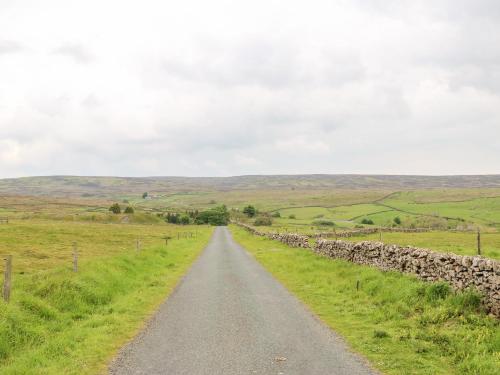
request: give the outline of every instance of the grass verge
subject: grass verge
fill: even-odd
[[[497,374],[500,367],[500,325],[498,320],[487,316],[480,311],[478,295],[471,291],[455,294],[445,283],[429,284],[410,276],[392,272],[382,272],[374,268],[352,264],[346,261],[321,257],[308,250],[291,248],[278,242],[252,235],[243,229],[232,225],[231,230],[236,241],[242,245],[269,271],[328,325],[343,336],[353,349],[365,355],[376,368],[388,374]],[[359,291],[356,286],[359,280]]]
[[[68,267],[29,275],[17,275],[14,280],[13,296],[9,304],[0,301],[0,374],[93,374],[105,371],[106,365],[116,351],[127,341],[132,338],[143,325],[145,320],[174,288],[180,278],[200,253],[207,242],[212,230],[206,227],[198,231],[198,237],[170,241],[168,247],[158,245],[145,248],[139,253],[133,250],[127,251],[112,257],[82,261],[79,273],[75,274]]]

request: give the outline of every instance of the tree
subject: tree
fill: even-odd
[[[248,205],[243,209],[243,213],[249,217],[254,217],[256,213],[256,210],[254,206],[250,205]]]
[[[287,217],[290,219],[296,219],[296,215],[295,214],[291,214]]]
[[[121,209],[118,203],[114,203],[114,204],[110,206],[109,211],[110,211],[115,214],[119,214],[121,213]]]
[[[399,217],[395,217],[394,219],[394,223],[398,225],[402,224],[401,223],[401,219]]]
[[[223,225],[227,225],[229,221],[229,213],[226,206],[222,205],[217,207],[206,210],[199,213],[195,220],[196,225],[197,224]]]
[[[183,225],[186,225],[190,223],[190,217],[188,215],[184,214],[182,215],[181,215],[179,219],[179,223]]]
[[[142,196],[143,199],[146,199],[148,196],[148,192],[144,192]]]
[[[275,218],[280,218],[281,216],[280,212],[278,211],[274,212],[273,212],[271,216]]]
[[[129,206],[127,206],[124,211],[125,214],[134,214],[134,210],[133,207]]]
[[[363,218],[361,222],[362,224],[373,225],[374,223],[372,219],[364,218]]]
[[[180,219],[180,216],[176,213],[167,213],[167,215],[165,221],[172,224],[178,224]]]

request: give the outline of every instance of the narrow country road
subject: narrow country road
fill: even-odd
[[[226,374],[230,375],[247,374],[301,374],[305,375],[326,374],[332,375],[345,374],[353,375],[374,373],[358,356],[349,352],[342,340],[320,322],[280,284],[234,241],[226,227],[218,227],[205,251],[195,263],[177,289],[161,307],[146,329],[121,351],[109,370],[111,374],[171,374],[202,375]]]

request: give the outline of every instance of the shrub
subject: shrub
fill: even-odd
[[[296,215],[295,214],[291,214],[287,217],[290,219],[296,219]]]
[[[148,192],[144,192],[142,196],[143,200],[144,199],[148,197]]]
[[[243,213],[249,217],[254,217],[256,213],[256,210],[254,206],[250,205],[249,205],[245,207],[244,206]]]
[[[256,226],[268,226],[272,225],[272,221],[270,217],[262,216],[255,219],[254,224]]]
[[[166,218],[165,216],[165,221],[169,223],[176,224],[180,223],[179,222],[179,215],[176,213],[167,213]]]
[[[197,224],[223,225],[227,225],[229,221],[229,213],[226,206],[222,205],[199,213],[195,220],[196,225]]]
[[[114,204],[110,206],[109,211],[110,211],[115,214],[119,214],[121,213],[121,209],[118,203],[114,203]]]
[[[372,219],[364,218],[363,218],[361,222],[362,224],[373,225],[374,223]]]
[[[335,223],[332,221],[324,219],[313,220],[313,225],[320,226],[335,226]]]
[[[186,225],[190,223],[190,218],[187,214],[183,214],[179,219],[179,223],[183,225]]]
[[[281,216],[280,212],[278,211],[274,212],[273,212],[271,216],[275,218],[280,218]]]
[[[134,210],[133,207],[129,206],[125,208],[124,213],[127,214],[134,214]]]
[[[394,223],[398,225],[402,224],[401,223],[401,219],[399,217],[395,217],[394,219]]]

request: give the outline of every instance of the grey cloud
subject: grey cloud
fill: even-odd
[[[23,50],[23,48],[21,44],[15,41],[7,40],[0,40],[0,55],[8,54],[13,53],[19,52]]]
[[[53,54],[57,55],[66,56],[72,58],[75,62],[85,64],[91,62],[93,58],[92,56],[83,45],[79,44],[64,44],[54,50]]]
[[[214,41],[208,41],[198,42],[199,56],[195,59],[186,60],[171,58],[166,58],[161,64],[161,69],[171,78],[190,81],[206,82],[223,86],[259,86],[271,89],[284,89],[294,86],[340,86],[347,83],[362,79],[366,73],[358,56],[349,51],[320,50],[318,60],[311,60],[308,56],[307,48],[303,52],[300,45],[295,45],[289,41],[271,40],[266,36],[262,37],[244,41],[236,45],[228,44],[219,44]]]
[[[81,103],[84,108],[89,109],[95,109],[102,106],[102,103],[95,94],[89,94]]]

